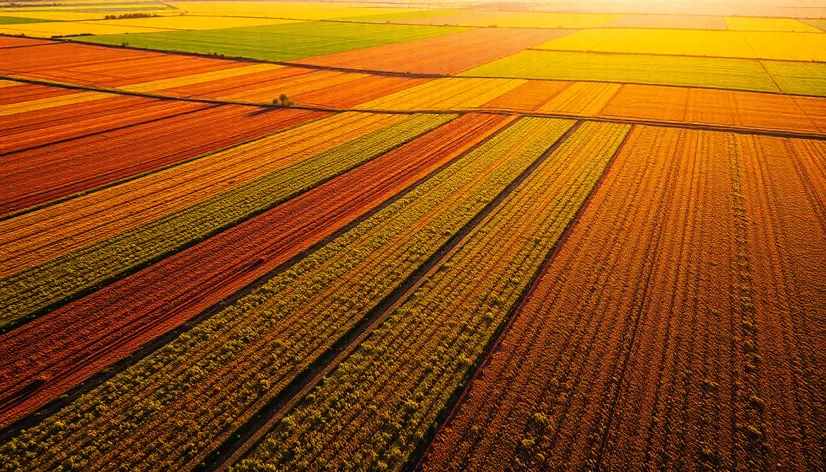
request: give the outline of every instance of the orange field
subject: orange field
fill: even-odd
[[[239,106],[209,107],[203,104],[188,103],[178,115],[134,126],[117,129],[104,135],[92,135],[54,144],[46,154],[37,148],[4,155],[5,164],[0,172],[0,177],[8,184],[0,188],[0,215],[6,214],[105,185],[229,146],[243,142],[314,117],[314,113],[297,110],[280,113],[276,111],[264,112]],[[186,141],[174,138],[183,135],[190,136]],[[142,144],[138,147],[134,146],[135,141]],[[232,126],[225,125],[231,119]]]
[[[475,29],[427,39],[379,46],[363,50],[357,50],[293,61],[299,63],[349,69],[372,70],[411,73],[444,74],[455,74],[563,36],[574,31],[561,29],[547,30],[528,30],[498,28],[494,29]]]
[[[818,422],[826,416],[826,375],[816,367],[824,361],[823,319],[826,289],[826,215],[822,202],[811,198],[826,191],[826,174],[819,158],[826,149],[822,142],[651,127],[637,127],[575,226],[520,309],[486,365],[479,372],[453,418],[439,434],[423,465],[424,471],[470,469],[564,469],[580,464],[596,469],[620,470],[639,463],[655,469],[670,469],[683,462],[727,469],[761,469],[773,464],[801,470],[816,462],[824,436]]]
[[[773,129],[813,133],[826,133],[826,128],[814,124],[809,114],[802,109],[800,103],[806,102],[805,107],[814,109],[826,107],[826,99],[818,98],[808,98],[771,94],[704,89],[692,89],[625,84],[599,115],[644,119],[706,124],[758,129]]]

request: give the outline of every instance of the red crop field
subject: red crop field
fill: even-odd
[[[526,2],[444,2],[196,1],[0,0],[0,471],[260,472],[265,471],[485,472],[606,471],[826,471],[826,9],[812,0],[701,2],[598,0]]]

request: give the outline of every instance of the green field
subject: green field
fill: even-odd
[[[278,61],[290,60],[425,38],[462,31],[467,28],[406,25],[339,23],[331,22],[303,22],[288,24],[201,31],[184,31],[96,36],[81,38],[86,42],[115,45],[126,43],[130,46],[151,49],[211,54],[215,53],[229,56]]]
[[[755,91],[778,91],[771,78],[757,60],[684,57],[629,54],[607,54],[580,52],[546,51],[527,50],[464,72],[459,75],[495,77],[622,82],[664,85],[694,86]]]
[[[18,24],[35,23],[40,23],[52,21],[50,20],[38,19],[34,18],[14,17],[0,16],[0,25]]]
[[[781,61],[762,61],[764,65],[780,88],[786,93],[808,95],[826,96],[826,63],[813,63]]]

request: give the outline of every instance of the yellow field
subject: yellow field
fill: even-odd
[[[0,33],[16,35],[25,34],[25,36],[47,38],[55,36],[62,36],[86,34],[104,35],[109,34],[137,33],[169,31],[161,28],[139,27],[124,25],[118,25],[104,24],[100,21],[80,22],[65,22],[31,23],[0,26]]]
[[[246,27],[293,23],[298,21],[290,20],[259,18],[221,17],[178,15],[158,17],[100,21],[95,23],[116,26],[125,26],[171,30],[207,30],[238,27]]]
[[[596,116],[608,103],[621,88],[621,84],[590,82],[575,82],[538,108],[539,112]]]
[[[4,116],[15,115],[15,114],[52,108],[59,106],[69,105],[87,102],[111,97],[111,94],[98,92],[80,92],[73,94],[28,101],[4,105],[0,105],[0,117]]]
[[[820,33],[821,31],[814,27],[803,23],[795,19],[781,18],[760,18],[738,17],[726,17],[725,21],[729,30],[736,31],[793,32],[803,32]]]
[[[375,15],[385,13],[400,13],[414,11],[414,9],[365,7],[360,5],[331,3],[247,2],[216,2],[194,2],[168,3],[180,10],[195,15],[222,16],[242,16],[266,18],[284,18],[313,20],[320,19],[330,19],[360,16]]]
[[[7,12],[5,9],[0,12],[0,16],[31,18],[53,21],[80,21],[104,19],[106,15],[113,14],[104,12],[94,12],[56,11],[40,9],[35,10],[31,9],[24,11],[11,10]],[[149,14],[160,15],[174,14],[175,10],[164,10],[162,11],[154,11]],[[130,13],[128,12],[118,12],[117,14]]]
[[[647,29],[591,29],[577,32],[554,40],[536,47],[540,49],[579,51],[704,56],[809,61],[826,61],[826,34],[820,33],[752,32]]]
[[[189,75],[134,84],[118,87],[120,90],[145,93],[167,89],[180,87],[245,75],[275,70],[284,67],[274,64],[256,64],[246,66],[236,67],[210,72]]]
[[[427,19],[414,22],[421,23],[443,24],[467,26],[481,26],[485,27],[493,25],[500,27],[525,27],[548,28],[587,28],[598,27],[616,20],[620,16],[609,14],[582,14],[522,12],[477,11],[475,12]]]
[[[452,110],[477,108],[527,82],[521,79],[445,78],[431,81],[360,105],[354,108],[363,109],[394,110]]]

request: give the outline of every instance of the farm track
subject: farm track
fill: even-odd
[[[389,194],[417,180],[421,173],[426,174],[439,163],[399,161],[390,166],[384,164],[395,154],[387,153],[384,157],[370,161],[270,210],[261,213],[179,253],[29,323],[2,336],[4,346],[10,354],[3,357],[9,373],[32,379],[32,368],[51,380],[28,387],[10,378],[3,379],[5,392],[4,423],[11,423],[10,418],[19,418],[74,386],[87,377],[138,348],[147,341],[171,329],[241,288],[388,198]],[[395,143],[396,150],[426,145],[427,139],[403,145],[416,135],[447,121],[444,117],[423,117],[397,129],[404,141]],[[393,176],[395,180],[377,182],[385,184],[356,197],[340,189],[360,188],[345,186],[369,175],[372,170],[376,176]],[[49,337],[50,353],[42,351],[29,339]],[[416,171],[400,177],[400,168],[417,164]],[[300,210],[306,213],[300,220],[290,216]],[[26,355],[19,350],[26,346],[34,351]],[[328,159],[338,161],[337,154],[331,154]],[[76,343],[79,338],[87,339],[83,344]],[[111,324],[116,315],[119,323]],[[270,242],[263,246],[262,239]]]
[[[436,150],[431,150],[428,141],[416,142],[415,146],[404,148],[398,148],[398,152],[393,152],[389,154],[384,158],[379,160],[384,160],[384,165],[400,165],[404,166],[404,164],[399,162],[402,156],[407,155],[406,160],[421,160],[416,149],[423,146],[428,152],[435,153],[431,158],[432,159],[441,155],[441,158],[435,162],[436,166],[430,165],[422,170],[427,170],[428,174],[417,173],[413,176],[407,176],[409,169],[397,169],[399,173],[397,175],[403,179],[399,184],[403,182],[409,182],[411,178],[421,178],[430,175],[445,165],[455,161],[456,156],[462,154],[462,151],[477,142],[488,134],[495,131],[512,120],[506,118],[494,117],[482,115],[474,117],[469,116],[456,121],[442,128],[436,133],[431,136],[434,139],[438,138],[448,146],[444,151]],[[281,290],[278,286],[284,282],[274,281],[274,288],[269,288],[260,295],[256,295],[249,301],[239,304],[226,314],[221,316],[225,318],[230,316],[229,320],[211,320],[207,323],[211,326],[203,327],[203,324],[198,326],[197,330],[199,333],[202,329],[219,330],[234,330],[233,324],[242,321],[241,314],[238,310],[245,310],[249,309],[250,303],[256,304],[260,303],[261,296],[269,297],[273,290]],[[336,257],[352,257],[353,251],[364,243],[369,243],[368,248],[372,246],[372,251],[378,250],[374,257],[381,259],[381,254],[384,250],[385,245],[381,239],[377,241],[372,241],[368,239],[358,242],[351,237],[349,242],[344,241],[334,248],[329,249],[329,251],[336,251],[339,255]],[[437,212],[422,222],[425,223],[434,216],[439,214],[442,210],[438,204],[434,209],[430,201],[420,202],[420,199],[413,197],[403,197],[403,203],[390,205],[394,207],[400,205],[401,210],[415,204],[416,211]],[[288,273],[284,274],[281,278],[293,278],[308,268],[312,268],[320,262],[323,262],[322,266],[328,265],[330,255],[322,256],[320,255],[315,262],[301,262],[302,269],[293,269]],[[415,235],[417,231],[421,231],[416,226],[411,228],[403,218],[398,224],[394,224],[394,228],[403,231],[405,244],[416,244],[417,238],[410,238],[411,235]],[[457,189],[452,185],[454,181],[451,180],[445,181],[453,172],[452,171],[445,177],[441,177],[442,173],[436,174],[439,180],[441,193],[447,192],[447,195],[456,194]],[[363,283],[363,279],[359,277],[364,271],[366,262],[359,264],[361,268],[353,267],[353,273],[348,275],[341,283]],[[228,332],[215,339],[219,346],[224,346],[221,351],[225,348],[243,348],[246,346],[235,343],[227,344],[226,340],[222,340],[225,335],[234,338],[237,334]],[[375,167],[371,169],[365,169],[363,173],[351,176],[351,181],[345,182],[341,182],[341,186],[353,184],[352,180],[364,182],[364,174],[369,175],[376,175],[377,169]],[[477,138],[473,138],[462,133],[457,133],[459,125],[463,126],[474,125],[483,134],[472,133],[477,134]],[[360,231],[370,230],[375,234],[381,234],[386,230],[382,225],[383,218],[387,216],[382,216],[376,223],[370,223],[366,229]],[[382,264],[378,266],[386,270],[390,268],[391,272],[381,279],[391,281],[398,276],[393,273],[398,267],[395,262],[391,264]],[[203,334],[196,334],[189,338],[176,341],[176,344],[185,343],[190,343],[194,341],[201,340],[207,341],[209,339],[202,338]],[[350,265],[331,262],[327,269],[334,270],[350,270]],[[463,172],[463,179],[469,179],[471,181],[479,175],[471,167]],[[426,231],[420,235],[423,236],[441,238],[447,238],[440,231]],[[323,286],[319,286],[313,279],[308,279],[307,289],[326,291]],[[231,401],[217,404],[223,408],[240,408],[240,405],[235,401]],[[267,355],[261,352],[260,347],[250,346],[247,355]],[[330,303],[335,301],[329,297],[320,293],[316,303]],[[296,340],[306,339],[306,335],[303,334],[302,323],[294,328],[300,330],[293,335],[298,337]],[[221,394],[215,397],[216,399],[225,394],[237,395],[240,391],[236,389],[230,389],[228,390],[221,390]],[[158,364],[154,361],[149,363],[143,363],[143,369],[148,368],[154,369],[155,366],[168,364],[164,362]],[[460,203],[462,199],[457,202],[450,204],[454,213],[458,210],[460,216],[462,211],[462,206],[456,206],[456,203]],[[251,367],[257,368],[262,368],[268,364],[251,360]],[[174,407],[163,414],[178,414],[183,413],[179,407]],[[174,348],[175,350],[164,349],[159,355],[169,355],[178,352],[178,348]],[[260,315],[256,318],[252,318],[245,322],[254,321],[258,323],[266,321],[266,316],[262,319]],[[328,316],[322,316],[313,323],[321,322],[323,324],[327,323]],[[298,299],[296,308],[304,312],[304,304]],[[219,381],[225,381],[226,377],[226,373],[217,376],[214,380]],[[464,165],[476,166],[476,160],[469,160],[465,159],[466,163]],[[333,341],[326,336],[322,336],[318,341],[329,342]],[[184,402],[188,405],[185,409],[197,406],[199,403]],[[468,198],[467,202],[474,202],[473,205],[482,205],[473,198]],[[398,192],[386,192],[386,196],[393,198]],[[157,428],[149,428],[143,433],[157,432]],[[305,356],[295,356],[296,361],[302,361]],[[424,254],[412,253],[417,258],[424,257]],[[139,391],[132,388],[130,395],[139,393]],[[389,209],[379,213],[383,215],[386,213],[391,214]],[[436,184],[430,184],[428,179],[423,185],[431,186]],[[248,372],[248,369],[241,369],[238,373],[243,373]],[[500,157],[493,160],[501,162],[504,160]],[[243,401],[252,401],[256,398],[251,397]],[[350,292],[344,286],[343,288],[345,294]],[[446,150],[450,150],[448,155],[442,155]],[[402,262],[405,260],[403,252],[402,255],[402,260],[396,262]],[[406,264],[413,264],[412,258]],[[338,312],[338,310],[334,310],[330,316]],[[447,200],[456,200],[455,196]],[[243,331],[252,333],[247,328]],[[287,357],[284,361],[288,361],[291,357]],[[252,382],[257,382],[253,376]],[[169,400],[175,400],[178,397],[174,397]],[[202,354],[209,354],[208,350]],[[483,128],[478,128],[479,125],[483,125]],[[207,383],[204,388],[210,387]],[[328,249],[322,249],[322,251],[328,251]],[[289,287],[294,286],[290,282]],[[308,312],[305,316],[311,316]],[[210,370],[215,366],[209,366]],[[125,402],[128,396],[124,396]],[[207,423],[202,426],[208,427]],[[367,236],[364,235],[359,238],[363,238]],[[184,385],[176,382],[177,385]],[[450,126],[455,122],[455,126]],[[244,328],[242,326],[236,329]],[[181,360],[186,361],[183,357]],[[484,131],[486,127],[488,131]],[[358,234],[354,236],[358,238]],[[196,357],[193,361],[197,361]],[[232,365],[236,365],[233,361]],[[248,387],[244,387],[242,391]],[[140,460],[136,458],[132,460]]]
[[[364,113],[409,115],[420,114],[462,114],[471,113],[504,114],[531,117],[584,120],[609,123],[656,126],[760,135],[817,140],[826,140],[826,134],[765,129],[749,127],[693,123],[653,119],[611,117],[562,113],[547,113],[501,108],[416,109],[404,110],[390,110],[365,107],[353,108],[340,108],[300,104],[296,104],[290,109],[327,112],[360,112]],[[81,90],[91,90],[123,95],[131,95],[166,100],[190,101],[200,103],[239,105],[263,108],[284,108],[279,106],[252,102],[172,96],[155,93],[139,93],[113,89],[98,88],[0,75],[1,79],[58,87],[64,87]],[[597,84],[602,83],[609,84],[609,82],[592,82]],[[657,87],[671,87],[663,85]]]
[[[422,283],[438,269],[439,264],[452,255],[463,240],[476,227],[544,161],[550,154],[567,140],[580,126],[581,122],[572,125],[544,152],[513,180],[493,199],[448,240],[394,290],[390,293],[330,349],[289,386],[285,391],[262,409],[262,414],[240,431],[241,437],[234,436],[231,444],[227,446],[225,451],[203,470],[211,471],[216,470],[223,471],[249,454],[271,429],[331,372],[345,359],[351,355],[370,334],[379,325],[412,294],[420,287]]]
[[[811,265],[826,248],[826,234],[811,199],[804,197],[806,176],[823,183],[823,171],[790,153],[790,146],[807,143],[772,138],[704,132],[638,128],[553,262],[546,269],[486,365],[482,369],[450,422],[443,426],[422,464],[423,470],[554,468],[626,469],[637,463],[654,469],[695,465],[757,471],[780,464],[807,469],[823,468],[815,453],[824,436],[811,428],[826,418],[822,400],[823,375],[815,373],[819,355],[812,355],[825,340],[816,330],[802,329],[806,319],[819,319],[823,304],[797,302],[818,297],[822,268]],[[775,201],[775,192],[782,184],[785,195],[798,197]],[[675,153],[674,160],[651,159],[647,156]],[[782,214],[798,216],[773,220]],[[759,255],[768,248],[774,255]]]

